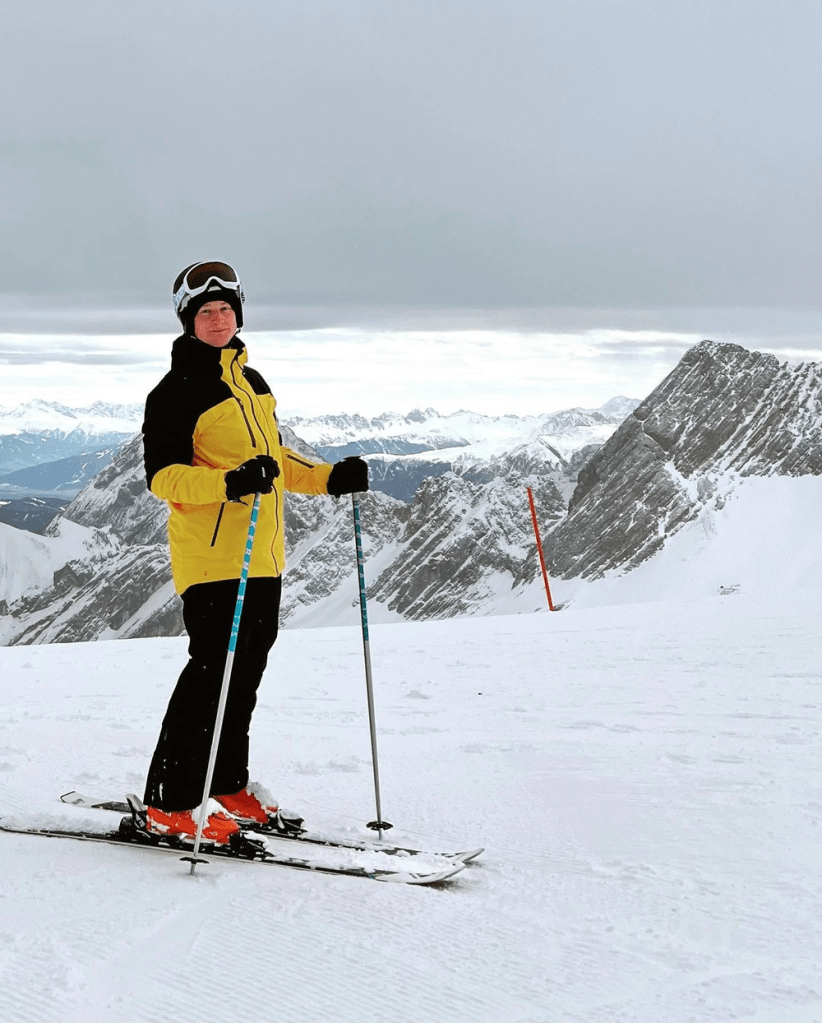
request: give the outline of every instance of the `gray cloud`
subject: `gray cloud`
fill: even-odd
[[[0,291],[31,297],[127,306],[164,300],[176,271],[191,260],[217,256],[235,261],[254,301],[287,309],[284,326],[324,317],[304,310],[333,307],[356,319],[358,308],[411,307],[818,305],[822,224],[822,149],[816,105],[822,83],[819,49],[822,8],[815,0],[722,0],[417,0],[412,4],[386,0],[144,0],[137,6],[85,0],[66,5],[30,0],[5,17],[0,48],[0,85],[7,100],[0,115]]]
[[[156,354],[143,352],[136,348],[130,352],[102,347],[91,342],[79,340],[72,344],[50,342],[32,338],[31,343],[12,343],[4,339],[0,339],[0,365],[16,365],[35,366],[39,364],[76,364],[84,367],[129,366],[156,365],[157,361]]]

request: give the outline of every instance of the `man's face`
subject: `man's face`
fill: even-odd
[[[236,315],[230,304],[223,300],[206,302],[196,313],[194,321],[194,333],[198,339],[211,346],[219,348],[225,347],[233,337],[237,331]]]

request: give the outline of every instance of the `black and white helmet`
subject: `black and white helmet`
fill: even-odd
[[[193,332],[193,320],[201,306],[210,301],[224,300],[233,307],[236,317],[238,330],[243,324],[242,306],[245,300],[242,284],[236,272],[229,264],[219,261],[207,261],[192,264],[183,270],[176,279],[173,286],[172,298],[174,309],[184,329],[189,332]]]

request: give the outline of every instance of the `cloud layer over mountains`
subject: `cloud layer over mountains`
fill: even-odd
[[[213,256],[237,261],[252,294],[273,304],[435,306],[584,305],[799,305],[818,302],[820,230],[818,178],[822,153],[815,108],[822,74],[817,52],[822,16],[817,3],[747,4],[586,0],[461,0],[406,3],[263,0],[146,0],[138,7],[88,0],[65,5],[29,0],[4,18],[0,83],[6,97],[0,128],[0,188],[7,199],[0,212],[0,291],[37,296],[157,303],[182,265]]]

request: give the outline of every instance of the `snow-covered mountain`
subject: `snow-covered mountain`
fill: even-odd
[[[12,408],[0,408],[0,476],[38,465],[88,453],[117,447],[134,434],[142,422],[143,406],[114,404],[97,401],[90,407],[70,408],[57,403],[37,399]]]
[[[57,431],[67,435],[77,430],[91,435],[110,432],[131,434],[138,428],[142,420],[144,408],[143,404],[117,404],[98,401],[87,407],[68,407],[56,402],[36,399],[14,407],[0,407],[0,437],[22,433],[47,433]]]
[[[552,478],[562,493],[571,494],[579,466],[608,438],[639,401],[617,396],[598,409],[575,408],[538,416],[487,416],[464,411],[445,416],[430,408],[403,415],[388,413],[372,418],[342,415],[292,419],[289,424],[329,462],[354,454],[368,455],[373,488],[409,503],[423,480],[452,472],[486,482],[513,452],[533,451],[552,468]]]
[[[488,465],[489,481],[476,481],[452,473],[424,482],[410,506],[376,490],[362,496],[362,523],[374,622],[495,611],[498,599],[527,578],[533,545],[525,487],[532,485],[546,526],[565,513],[565,503],[551,476],[551,463],[521,453]],[[166,507],[145,489],[140,435],[133,438],[46,530],[46,539],[59,535],[64,521],[105,533],[109,548],[72,561],[14,603],[0,623],[0,642],[8,644],[181,634],[180,603],[171,585],[166,538]],[[286,536],[289,561],[283,600],[283,620],[288,626],[357,621],[357,593],[350,501],[287,495]],[[284,426],[282,430],[286,444],[316,458],[313,449]]]
[[[689,350],[668,377],[632,412],[605,445],[583,467],[566,516],[549,537],[546,553],[555,575],[597,579],[609,572],[630,570],[664,549],[675,532],[697,517],[719,511],[746,477],[822,475],[822,364],[782,365],[773,355],[751,352],[737,345],[704,342]]]
[[[68,521],[60,520],[54,527],[51,536],[43,538],[0,522],[0,609],[4,615],[10,601],[19,600],[21,596],[42,591],[44,580],[52,580],[69,562],[79,559],[89,559],[110,547],[107,537],[91,528],[85,528]]]
[[[765,497],[769,509],[794,500],[789,484],[807,477],[800,508],[812,510],[822,472],[822,365],[781,365],[775,358],[731,345],[705,342],[689,351],[668,378],[631,413],[605,443],[576,451],[579,481],[569,499],[555,479],[571,463],[538,433],[517,448],[465,470],[424,479],[408,504],[375,490],[361,500],[371,618],[376,622],[534,611],[545,605],[525,489],[534,490],[557,604],[642,600],[641,578],[649,581],[655,599],[666,599],[684,579],[691,593],[733,592],[769,537],[749,521],[757,511],[756,482],[776,481]],[[177,634],[181,629],[179,602],[171,590],[165,539],[165,508],[144,490],[139,439],[135,438],[53,524],[58,532],[63,518],[92,530],[103,528],[113,548],[69,563],[62,574],[11,605],[0,625],[0,642],[13,644],[72,639]],[[357,595],[350,502],[289,495],[287,509],[288,564],[282,614],[288,626],[356,623]],[[817,525],[811,513],[791,518],[793,547],[776,544],[777,521],[769,544],[789,561],[782,575],[792,579],[812,548]],[[700,581],[677,566],[691,557],[702,565]]]
[[[383,454],[404,455],[424,452],[460,450],[466,457],[476,461],[489,460],[546,436],[556,437],[559,445],[570,451],[586,443],[602,442],[639,402],[625,397],[615,397],[598,409],[589,410],[577,408],[536,416],[507,415],[495,417],[464,411],[444,416],[432,409],[416,410],[404,415],[389,412],[370,419],[356,415],[333,415],[310,418],[299,417],[289,420],[290,427],[331,461],[353,454]]]

